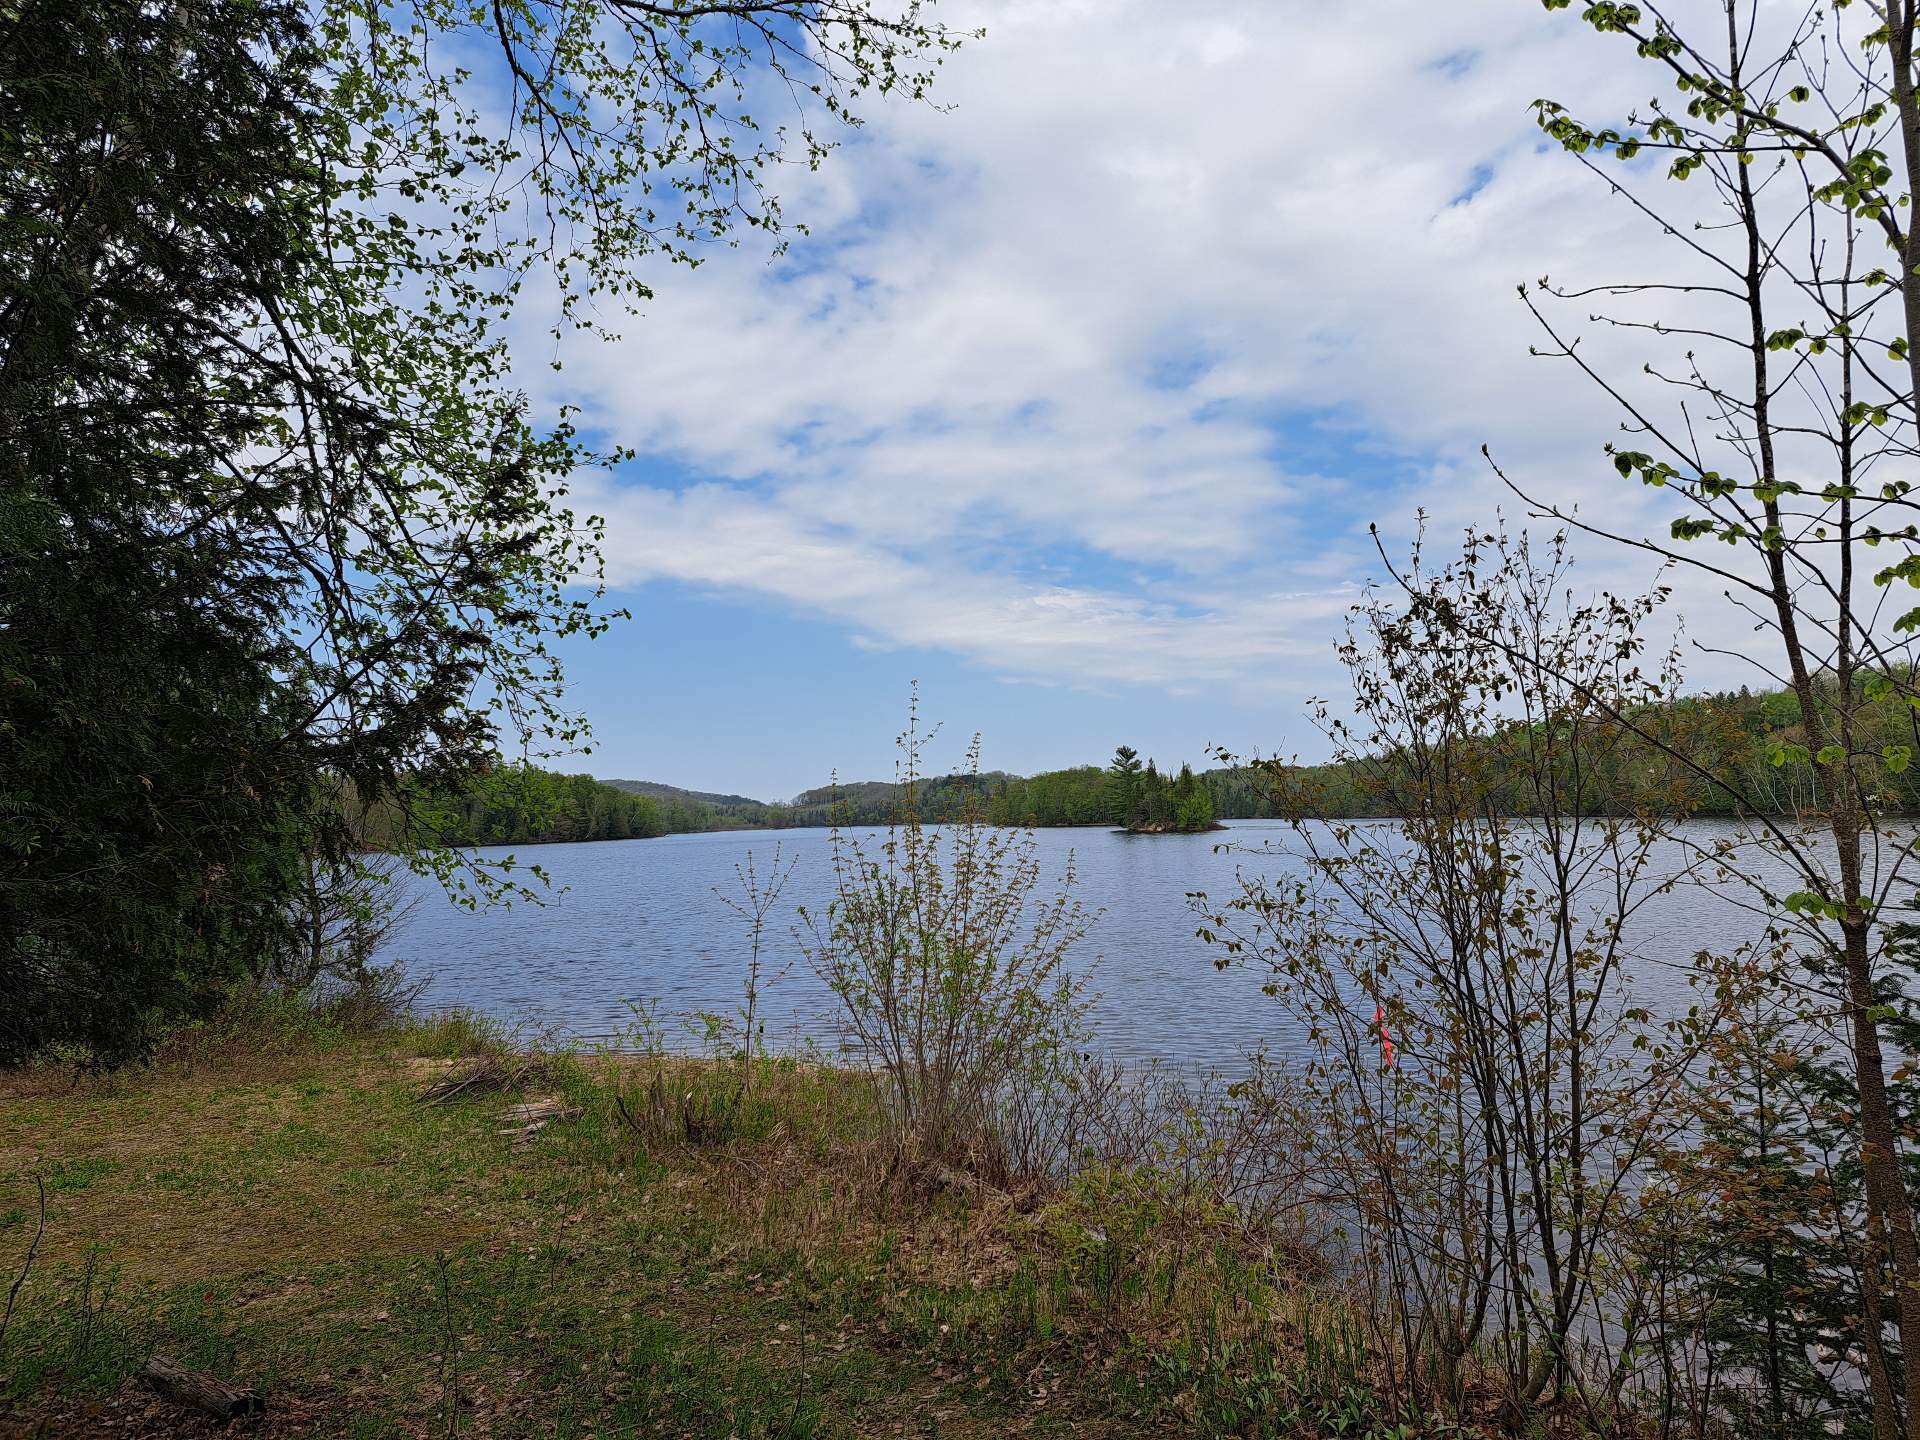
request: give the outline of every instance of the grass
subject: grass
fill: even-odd
[[[869,1081],[792,1059],[762,1062],[749,1101],[738,1100],[738,1069],[657,1058],[549,1055],[516,1096],[471,1091],[443,1104],[420,1103],[425,1085],[500,1039],[468,1018],[371,1041],[314,1031],[250,1046],[232,1029],[191,1036],[149,1070],[92,1080],[44,1070],[0,1079],[0,1267],[16,1271],[36,1224],[35,1175],[47,1185],[47,1233],[0,1352],[0,1434],[198,1433],[197,1423],[143,1393],[130,1378],[154,1351],[265,1393],[271,1409],[248,1433],[335,1437],[554,1436],[778,1437],[1219,1434],[1391,1436],[1365,1383],[1364,1347],[1299,1344],[1298,1294],[1216,1214],[1184,1212],[1146,1177],[1108,1174],[1025,1195],[908,1182],[888,1165]],[[576,1112],[521,1143],[497,1133],[503,1107],[536,1094],[559,1096]]]

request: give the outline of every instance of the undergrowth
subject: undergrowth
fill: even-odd
[[[436,1105],[418,1099],[433,1082],[512,1050],[512,1039],[473,1015],[451,1015],[371,1032],[264,1007],[255,1029],[207,1027],[143,1073],[42,1085],[25,1075],[0,1082],[0,1257],[16,1265],[33,1228],[32,1177],[49,1188],[47,1237],[0,1349],[0,1392],[16,1417],[83,1434],[101,1406],[144,1404],[131,1378],[155,1351],[270,1395],[272,1433],[747,1436],[1133,1434],[1395,1437],[1426,1433],[1390,1424],[1371,1356],[1337,1293],[1319,1288],[1175,1178],[1141,1167],[1092,1166],[1069,1185],[1032,1183],[1012,1191],[901,1161],[873,1078],[786,1056],[714,1064],[665,1054],[545,1052],[514,1094],[477,1087]],[[501,1134],[506,1106],[550,1098],[559,1117],[524,1139]]]

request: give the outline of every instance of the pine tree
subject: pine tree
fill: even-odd
[[[1175,827],[1184,832],[1199,832],[1211,828],[1215,820],[1214,806],[1209,790],[1193,773],[1189,764],[1183,764],[1174,788]]]
[[[1138,807],[1141,764],[1136,750],[1126,745],[1119,745],[1107,773],[1111,776],[1109,817],[1118,825],[1130,828],[1138,823]]]
[[[1138,824],[1151,828],[1163,828],[1171,824],[1173,817],[1173,806],[1167,779],[1158,772],[1154,761],[1150,758],[1141,779]]]

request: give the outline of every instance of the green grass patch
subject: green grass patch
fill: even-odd
[[[795,1060],[758,1060],[749,1085],[738,1065],[599,1055],[537,1056],[512,1094],[485,1084],[424,1104],[427,1088],[508,1052],[500,1035],[469,1017],[452,1016],[375,1040],[336,1038],[301,1051],[203,1049],[140,1074],[48,1084],[31,1074],[0,1080],[0,1268],[18,1264],[34,1222],[33,1176],[48,1184],[48,1234],[0,1353],[0,1393],[17,1416],[85,1432],[85,1404],[127,1403],[138,1367],[155,1351],[269,1395],[276,1435],[840,1437],[883,1435],[1291,1434],[1290,1424],[1372,1422],[1360,1357],[1350,1383],[1333,1384],[1277,1339],[1262,1352],[1250,1332],[1275,1305],[1275,1279],[1216,1235],[1218,1217],[1174,1213],[1172,1196],[1139,1177],[1093,1176],[1062,1196],[935,1192],[903,1183],[888,1157],[871,1079]],[[554,1099],[562,1115],[531,1135],[511,1133],[509,1105]],[[1209,1333],[1199,1314],[1240,1317]]]

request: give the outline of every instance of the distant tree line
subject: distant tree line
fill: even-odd
[[[456,787],[417,782],[394,797],[361,810],[360,832],[374,848],[400,848],[403,841],[465,847],[634,839],[722,830],[885,825],[901,819],[900,790],[891,782],[867,781],[813,788],[782,804],[649,782],[562,774],[530,766],[499,766]],[[1223,766],[1197,772],[1187,763],[1171,774],[1123,744],[1107,767],[1087,765],[1021,776],[999,771],[920,779],[915,803],[920,817],[936,824],[975,815],[990,825],[1042,828],[1103,825],[1144,833],[1206,831],[1222,819],[1265,819],[1307,813],[1337,820],[1398,814],[1413,767],[1385,754],[1361,764]],[[1579,808],[1593,815],[1653,810],[1710,819],[1736,815],[1735,794],[1763,798],[1773,814],[1790,817],[1811,811],[1816,797],[1815,759],[1803,742],[1797,700],[1790,692],[1741,689],[1671,700],[1635,720],[1643,735],[1625,734],[1586,765],[1573,792]],[[1920,712],[1891,696],[1854,717],[1865,750],[1882,761],[1877,803],[1891,812],[1920,814],[1920,781],[1908,763],[1920,744]],[[1531,814],[1538,806],[1516,729],[1475,737],[1493,777],[1486,796],[1505,815]],[[1676,779],[1674,755],[1685,754],[1722,783],[1687,769]]]
[[[1821,804],[1817,768],[1824,763],[1807,743],[1798,699],[1791,691],[1742,689],[1676,698],[1628,717],[1619,740],[1571,780],[1570,800],[1583,814],[1623,814],[1636,811],[1714,819],[1755,812],[1790,818],[1810,814]],[[1285,796],[1275,796],[1272,770],[1247,792],[1256,804],[1308,811],[1332,819],[1397,815],[1405,799],[1402,788],[1410,767],[1389,755],[1370,762],[1294,767],[1285,772]],[[1901,676],[1877,702],[1852,701],[1850,717],[1857,755],[1875,761],[1872,802],[1885,813],[1920,814],[1920,783],[1909,763],[1920,746],[1920,715],[1902,696],[1912,677]],[[1484,799],[1508,815],[1534,814],[1539,804],[1522,757],[1528,728],[1518,724],[1475,738],[1497,775]],[[1818,708],[1832,708],[1831,684],[1817,675],[1810,683]],[[1230,804],[1223,814],[1242,814]]]
[[[650,838],[666,835],[764,826],[771,807],[734,797],[710,797],[644,782],[608,782],[586,774],[563,774],[528,765],[499,766],[456,787],[416,783],[377,803],[359,807],[358,829],[372,849],[397,849],[422,844],[457,847],[522,845]]]
[[[1234,768],[1198,774],[1185,764],[1174,777],[1160,773],[1150,759],[1143,763],[1128,746],[1120,750],[1134,759],[1130,773],[1089,765],[1022,776],[999,771],[920,778],[916,783],[916,808],[920,818],[936,823],[976,816],[990,825],[1036,827],[1108,825],[1139,830],[1206,829],[1221,814],[1258,815],[1262,801],[1249,773]],[[888,782],[866,781],[805,791],[788,804],[763,807],[755,822],[767,826],[884,825],[901,818],[898,786]]]
[[[1223,770],[1199,776],[1185,763],[1173,777],[1161,772],[1152,758],[1142,762],[1135,748],[1121,745],[1107,769],[1085,766],[1028,777],[995,776],[990,786],[986,817],[994,824],[1048,826],[1108,823],[1137,833],[1196,832],[1212,828],[1230,800],[1252,814],[1259,800],[1252,786],[1235,786],[1241,772]]]

